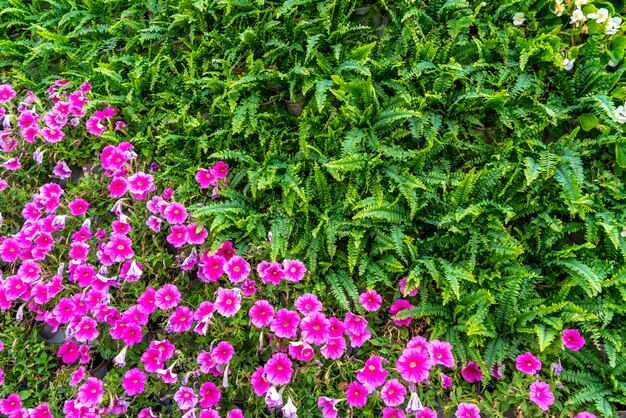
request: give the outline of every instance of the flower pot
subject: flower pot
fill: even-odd
[[[284,100],[285,105],[287,109],[292,115],[296,116],[296,117],[301,115],[306,101],[305,97],[303,97],[295,101],[290,101]]]
[[[95,367],[90,370],[89,371],[90,375],[94,377],[96,377],[102,380],[106,375],[111,368],[111,365],[109,361],[102,359],[100,363],[98,363]]]
[[[58,328],[56,332],[53,332],[53,328],[50,325],[46,324],[39,331],[38,339],[45,342],[46,344],[53,345],[60,345],[64,343],[66,339],[65,328],[64,326]]]

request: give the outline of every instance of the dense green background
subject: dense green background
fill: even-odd
[[[272,236],[271,247],[273,258],[300,257],[314,274],[316,291],[332,293],[337,304],[347,309],[363,287],[389,288],[408,275],[410,287],[421,286],[412,315],[420,317],[433,333],[453,343],[459,359],[474,359],[485,370],[525,350],[557,351],[562,328],[580,328],[590,343],[584,352],[564,354],[563,382],[578,389],[568,402],[574,406],[591,403],[608,415],[612,406],[626,406],[625,312],[626,308],[626,244],[620,234],[626,222],[624,195],[622,128],[613,113],[626,95],[623,58],[626,37],[608,37],[591,21],[585,32],[568,24],[568,16],[554,17],[552,1],[469,2],[462,0],[403,1],[297,0],[278,1],[165,1],[35,1],[0,0],[0,78],[41,93],[54,79],[90,80],[97,95],[122,111],[133,143],[146,159],[158,162],[164,179],[179,187],[178,197],[198,203],[194,172],[221,159],[230,163],[233,181],[217,202],[205,197],[197,213],[210,228],[213,242],[231,238],[243,250]],[[625,1],[593,2],[619,15]],[[577,60],[571,72],[560,68],[565,52]],[[522,11],[528,19],[522,27],[512,26],[512,14]],[[95,152],[86,145],[83,149],[85,161]]]

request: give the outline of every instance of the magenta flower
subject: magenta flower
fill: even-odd
[[[208,232],[205,227],[200,227],[196,224],[190,224],[187,226],[188,232],[188,243],[195,245],[202,245],[205,241],[208,236]]]
[[[161,369],[164,365],[164,361],[162,361],[158,349],[150,348],[142,354],[141,359],[145,369],[149,373],[155,373],[159,369]]]
[[[1,85],[0,86],[0,103],[6,103],[16,97],[16,93],[9,84],[3,84]],[[5,414],[10,415],[10,412]]]
[[[396,379],[391,379],[385,383],[380,392],[380,396],[386,406],[393,407],[398,406],[404,403],[406,393],[407,393],[406,389],[402,383]]]
[[[362,316],[356,315],[348,311],[345,316],[343,323],[347,332],[357,334],[367,329],[368,322]]]
[[[221,391],[216,385],[211,382],[205,382],[200,388],[199,393],[200,397],[199,404],[204,408],[210,408],[217,405],[221,397]]]
[[[321,312],[323,308],[322,304],[319,300],[316,295],[309,293],[305,293],[296,299],[294,304],[297,310],[304,315],[310,315],[314,313]]]
[[[21,166],[18,156],[13,158],[11,158],[4,163],[3,162],[3,167],[10,171],[14,171],[19,169]]]
[[[87,121],[85,125],[88,132],[95,136],[101,136],[104,131],[106,130],[106,126],[104,120],[100,118],[95,116],[91,116]]]
[[[172,308],[178,305],[181,300],[181,295],[178,289],[175,285],[171,284],[166,284],[160,289],[156,291],[155,296],[155,306],[162,310],[167,310]]]
[[[554,394],[550,391],[550,387],[547,383],[538,381],[531,384],[529,388],[529,396],[530,400],[534,402],[538,407],[544,411],[548,411],[549,407],[554,403],[555,399]]]
[[[279,263],[275,262],[271,262],[271,263],[264,261],[257,266],[257,270],[264,284],[268,283],[274,285],[279,285],[281,280],[284,276],[284,273],[282,267]]]
[[[132,243],[131,239],[124,235],[115,234],[110,236],[109,242],[105,245],[104,249],[104,253],[110,257],[112,262],[119,263],[131,258],[134,256],[134,252],[132,248]]]
[[[584,411],[579,413],[574,417],[577,418],[597,418],[595,414],[590,413],[586,411]]]
[[[407,301],[403,299],[397,299],[394,303],[390,308],[390,313],[392,317],[393,322],[398,326],[405,326],[409,325],[413,318],[409,317],[404,319],[395,319],[395,317],[399,312],[404,310],[413,308],[413,305]]]
[[[212,255],[208,256],[206,254],[202,256],[199,266],[199,276],[203,282],[214,282],[218,280],[218,278],[222,276],[224,272],[224,266],[226,261],[223,257],[216,255]]]
[[[241,288],[244,296],[249,297],[255,294],[256,292],[256,282],[253,280],[247,279],[241,284]]]
[[[580,350],[585,344],[585,338],[581,336],[579,331],[576,329],[564,329],[563,332],[562,341],[565,346],[566,347],[574,351]]]
[[[63,139],[65,135],[61,129],[62,128],[57,128],[43,127],[40,131],[40,133],[43,138],[45,142],[52,143],[58,143]]]
[[[97,322],[90,317],[84,316],[75,327],[75,339],[80,342],[87,342],[95,340],[98,337],[99,333],[97,329]]]
[[[469,361],[465,368],[463,368],[461,372],[462,376],[467,382],[472,383],[476,381],[482,381],[482,372],[478,366],[473,361]]]
[[[437,340],[433,340],[428,347],[428,351],[431,357],[435,364],[441,364],[445,366],[450,368],[454,367],[454,359],[452,353],[452,346],[448,342],[444,342]]]
[[[214,305],[216,309],[222,316],[227,317],[232,317],[240,310],[242,298],[239,289],[231,289],[219,288],[217,291],[217,296]]]
[[[185,306],[179,306],[170,316],[168,322],[165,329],[169,332],[179,333],[191,330],[193,325],[194,312],[189,308]]]
[[[344,337],[330,337],[324,346],[320,350],[321,354],[326,358],[335,360],[341,357],[344,353],[346,349],[346,342]]]
[[[394,408],[385,407],[382,412],[382,418],[406,418],[406,415],[403,410]]]
[[[285,259],[283,262],[283,276],[287,281],[292,282],[298,282],[302,280],[307,270],[303,262],[296,260]]]
[[[454,417],[461,418],[481,418],[479,407],[473,404],[465,403],[460,403]]]
[[[94,377],[90,377],[83,385],[79,387],[77,395],[77,400],[82,404],[89,407],[94,407],[98,406],[101,402],[103,398],[104,391],[102,381]]]
[[[211,171],[212,171],[216,178],[221,179],[227,177],[228,173],[229,165],[221,161],[218,161],[214,166]]]
[[[293,372],[291,361],[286,354],[280,353],[274,353],[264,366],[263,370],[264,370],[266,380],[271,384],[279,386],[288,384],[290,382]]]
[[[301,361],[307,362],[311,361],[314,357],[315,353],[311,345],[305,342],[290,342],[288,347],[289,355],[296,360]]]
[[[73,363],[78,360],[80,355],[79,351],[78,346],[75,342],[71,341],[65,341],[58,350],[57,354],[61,359],[64,363],[69,364]]]
[[[183,246],[187,242],[188,238],[188,231],[185,225],[172,225],[170,234],[166,238],[167,242],[173,245],[174,247],[179,248]]]
[[[246,279],[250,272],[250,265],[242,258],[238,256],[234,256],[224,264],[224,271],[228,276],[230,281],[234,283],[238,283]]]
[[[205,189],[211,186],[217,186],[216,177],[212,170],[208,170],[206,169],[200,168],[197,173],[195,177],[196,182],[200,184],[201,189]]]
[[[347,389],[345,393],[346,399],[350,407],[361,407],[365,406],[367,402],[368,392],[366,387],[357,382],[352,382]]]
[[[268,383],[264,376],[264,371],[263,367],[259,367],[254,372],[251,377],[251,385],[256,395],[260,397],[265,394],[269,390],[270,386],[269,381]]]
[[[192,408],[196,405],[198,401],[198,397],[194,393],[193,389],[185,386],[181,386],[178,391],[174,395],[173,399],[177,402],[178,406],[182,411],[186,411]]]
[[[71,175],[71,170],[67,164],[63,161],[59,161],[53,170],[53,174],[58,177],[62,179],[66,179],[70,177]]]
[[[84,379],[86,370],[84,366],[80,366],[79,368],[72,373],[71,378],[69,384],[72,388],[76,386]]]
[[[389,372],[382,367],[383,360],[381,357],[374,355],[365,362],[364,367],[356,372],[357,380],[368,388],[375,388],[383,384],[387,378]]]
[[[146,224],[152,231],[156,232],[160,232],[162,221],[160,218],[154,216],[150,216],[146,222]]]
[[[451,377],[444,374],[445,373],[440,373],[439,376],[440,376],[441,386],[442,388],[446,388],[451,386],[452,384],[452,379]]]
[[[4,262],[9,263],[14,262],[18,257],[20,253],[20,245],[16,239],[10,238],[6,238],[0,245],[0,257]]]
[[[249,314],[251,321],[252,325],[260,329],[267,326],[271,323],[274,316],[274,310],[272,306],[268,301],[264,300],[257,300],[249,310]]]
[[[233,347],[229,342],[225,341],[220,341],[217,345],[211,352],[212,357],[214,361],[218,364],[226,364],[230,362],[234,355],[235,351]]]
[[[402,354],[399,358],[396,364],[396,369],[404,380],[411,383],[420,383],[426,380],[429,376],[430,370],[433,364],[428,355],[419,351],[416,349],[409,348],[404,350]]]
[[[410,291],[408,295],[405,295],[407,277],[404,277],[400,280],[399,285],[399,289],[402,295],[404,296],[413,297],[417,295],[419,291],[419,287],[416,288]]]
[[[516,361],[516,367],[518,370],[530,375],[534,375],[541,369],[542,365],[541,361],[536,358],[532,353],[526,352],[525,354],[521,354],[517,356]]]
[[[146,379],[146,374],[136,367],[127,371],[122,379],[122,386],[128,396],[132,396],[140,394],[144,392]]]
[[[111,181],[108,186],[108,190],[110,191],[110,198],[118,198],[123,196],[128,190],[128,181],[123,177],[114,177]]]
[[[323,418],[337,418],[338,414],[338,410],[336,404],[341,400],[325,397],[318,397],[318,406],[322,411]]]
[[[15,393],[11,394],[5,399],[0,400],[0,413],[7,415],[11,415],[15,414],[19,412],[22,406],[21,400],[19,399],[19,395]]]
[[[272,321],[270,325],[270,329],[277,337],[282,338],[292,338],[296,336],[297,332],[297,328],[299,324],[300,320],[297,312],[288,310],[284,308],[277,311],[275,317]]]
[[[406,348],[414,348],[423,353],[427,353],[430,351],[428,351],[430,344],[427,339],[421,336],[415,336],[408,342]]]
[[[345,326],[343,322],[337,318],[336,317],[333,317],[329,318],[330,325],[329,330],[329,336],[332,337],[342,337],[345,330]]]
[[[171,224],[183,224],[187,218],[188,214],[185,206],[180,203],[176,202],[172,202],[167,204],[162,212],[162,214],[166,221]]]
[[[375,312],[381,307],[382,303],[382,298],[374,289],[366,291],[359,296],[359,302],[367,312]]]
[[[421,411],[417,411],[415,417],[416,418],[437,418],[437,416],[436,412],[429,408],[425,407]]]
[[[302,338],[305,342],[316,345],[320,345],[326,342],[329,337],[329,331],[330,323],[323,313],[316,312],[308,316],[304,317],[300,323],[301,332]]]

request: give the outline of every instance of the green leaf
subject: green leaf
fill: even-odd
[[[616,160],[618,165],[623,168],[626,168],[626,143],[624,142],[619,142],[615,144],[616,156]]]
[[[545,325],[535,325],[535,333],[536,333],[540,351],[544,351],[554,339],[556,335],[555,331],[551,329],[546,329]]]
[[[579,116],[579,119],[582,129],[587,132],[591,130],[596,127],[599,123],[598,119],[595,115],[591,114],[583,114]]]

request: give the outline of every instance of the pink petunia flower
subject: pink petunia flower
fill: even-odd
[[[0,103],[6,103],[16,97],[16,93],[10,85],[6,84],[2,84],[1,86],[0,84]]]
[[[192,329],[193,325],[194,312],[189,308],[185,306],[179,306],[170,316],[167,323],[166,327],[166,331],[171,332],[177,333],[181,333]]]
[[[91,116],[87,121],[85,126],[86,126],[87,131],[91,134],[95,136],[101,136],[106,129],[105,121],[100,118],[95,116]]]
[[[366,405],[368,396],[368,391],[366,387],[357,382],[352,382],[346,390],[345,394],[347,402],[350,407],[362,407]]]
[[[433,366],[433,363],[427,354],[421,352],[416,349],[409,348],[403,351],[396,364],[396,369],[404,380],[411,383],[420,383],[428,379],[431,367]]]
[[[308,316],[304,317],[300,323],[302,338],[305,342],[316,345],[320,345],[324,343],[328,340],[330,323],[324,314],[319,312],[315,312]]]
[[[461,418],[481,418],[479,407],[477,405],[466,403],[460,403],[454,417]]]
[[[229,342],[225,341],[220,341],[217,345],[211,352],[212,357],[214,361],[218,364],[228,364],[233,357],[235,353],[233,346]]]
[[[39,133],[43,138],[45,142],[50,143],[58,143],[63,139],[65,135],[61,129],[62,128],[57,128],[43,127]]]
[[[461,374],[464,380],[470,383],[477,381],[482,381],[482,372],[478,366],[473,361],[469,361],[467,365],[462,369]]]
[[[288,347],[289,355],[296,360],[301,361],[307,362],[311,361],[314,357],[315,353],[311,345],[305,342],[290,342]]]
[[[441,387],[444,388],[450,387],[452,384],[452,379],[451,377],[444,374],[445,373],[441,373],[439,374],[440,378]]]
[[[209,255],[211,256],[205,254],[201,259],[199,266],[199,276],[202,281],[207,282],[214,282],[223,275],[224,271],[223,269],[226,261],[223,257],[216,255]]]
[[[186,411],[193,408],[198,402],[198,398],[194,393],[193,389],[185,386],[181,386],[175,394],[173,399],[177,402],[178,406],[182,411]]]
[[[531,375],[535,375],[542,367],[542,362],[535,357],[532,353],[526,352],[525,354],[521,354],[517,356],[516,361],[516,368],[524,373]]]
[[[270,262],[264,261],[257,266],[257,270],[264,284],[271,284],[276,286],[280,284],[281,279],[284,277],[284,273],[282,267],[279,263],[275,262]]]
[[[97,329],[97,322],[90,317],[84,316],[75,327],[75,332],[74,336],[77,341],[82,342],[87,342],[95,340],[98,337],[99,333]]]
[[[595,414],[590,413],[586,411],[582,411],[584,412],[580,412],[573,418],[597,418]]]
[[[402,383],[396,379],[391,379],[385,383],[380,392],[380,396],[386,406],[391,407],[399,406],[404,402],[406,393],[407,393],[406,389]]]
[[[167,310],[172,308],[178,305],[181,300],[181,296],[180,292],[176,286],[172,284],[165,284],[163,287],[156,291],[155,296],[155,306],[162,310]]]
[[[72,373],[71,378],[69,384],[72,388],[76,386],[84,379],[86,370],[84,366],[80,366],[79,368]]]
[[[216,178],[221,179],[225,178],[228,174],[228,171],[229,165],[221,161],[218,161],[213,167],[211,171],[212,171]]]
[[[359,302],[367,312],[375,312],[381,307],[382,303],[382,298],[374,289],[366,291],[359,296]]]
[[[263,367],[259,367],[254,372],[251,377],[251,385],[256,395],[260,397],[265,394],[269,390],[270,386],[269,381],[268,383],[264,376],[264,371]]]
[[[195,245],[202,245],[205,241],[208,236],[208,232],[205,227],[201,227],[196,224],[190,224],[187,226],[188,232],[188,243]]]
[[[211,186],[217,186],[217,180],[215,175],[212,170],[200,168],[197,173],[195,177],[196,182],[200,184],[201,189],[205,189]]]
[[[77,395],[77,400],[82,404],[88,407],[94,407],[98,406],[101,402],[103,398],[104,391],[102,383],[100,379],[94,377],[90,377],[83,385],[79,387]]]
[[[128,181],[123,177],[117,176],[119,177],[114,177],[111,181],[108,186],[108,190],[110,191],[110,198],[118,198],[123,196],[128,190]]]
[[[574,351],[580,350],[585,344],[585,338],[581,336],[579,331],[576,329],[564,329],[563,332],[562,341],[565,346],[566,347]]]
[[[263,368],[266,379],[270,384],[280,386],[288,384],[291,380],[292,374],[293,374],[292,363],[286,354],[280,353],[275,353],[266,363]]]
[[[260,329],[267,326],[271,323],[274,316],[274,310],[272,306],[268,301],[264,300],[257,300],[249,310],[249,316],[251,320],[252,325]]]
[[[549,407],[554,403],[555,399],[554,394],[550,391],[550,387],[547,383],[538,381],[531,384],[529,388],[529,396],[530,400],[534,402],[538,407],[544,411],[548,411]]]
[[[168,223],[173,224],[183,224],[187,218],[188,214],[185,206],[180,203],[176,202],[172,202],[167,204],[162,212],[162,215]]]
[[[346,342],[344,337],[340,336],[338,337],[330,337],[324,346],[321,347],[320,352],[324,357],[330,359],[335,360],[340,358],[344,353],[346,349]]]
[[[104,249],[104,253],[110,257],[112,262],[119,263],[131,258],[134,256],[134,252],[132,248],[132,243],[131,239],[124,235],[119,234],[115,234],[110,236],[109,242],[105,245]]]
[[[428,346],[428,351],[432,360],[436,364],[441,364],[447,367],[452,368],[454,367],[454,358],[452,354],[452,346],[450,343],[437,340],[433,340]]]
[[[242,258],[238,256],[234,256],[224,264],[224,272],[228,275],[230,282],[237,283],[241,282],[247,278],[250,272],[250,265]]]
[[[312,315],[313,313],[322,312],[323,306],[316,295],[309,293],[305,293],[296,299],[294,304],[298,311],[304,315]]]
[[[227,317],[232,317],[240,310],[242,298],[239,289],[231,289],[219,288],[217,291],[217,295],[216,299],[214,303],[216,309],[222,316]]]
[[[398,326],[405,326],[409,325],[413,318],[409,317],[404,319],[395,319],[396,315],[401,311],[413,308],[413,305],[407,301],[403,299],[397,299],[394,303],[390,308],[390,313],[392,317],[393,322]]]
[[[297,328],[299,324],[300,320],[297,312],[288,310],[284,308],[277,311],[275,317],[270,325],[270,329],[277,337],[282,338],[292,338],[296,336],[297,332]]]
[[[122,386],[128,396],[132,396],[140,394],[144,392],[146,379],[146,374],[136,367],[127,371],[122,379]]]
[[[217,405],[221,397],[221,391],[216,385],[211,382],[205,382],[200,388],[199,393],[200,397],[199,404],[204,408],[210,408]]]
[[[21,166],[21,165],[18,157],[11,158],[1,165],[5,168],[10,171],[14,171],[19,169]]]
[[[379,356],[374,355],[365,362],[364,367],[356,372],[357,380],[368,388],[376,388],[384,383],[389,373],[382,367],[383,359]]]
[[[188,233],[187,228],[183,225],[172,225],[170,234],[166,238],[167,242],[173,245],[174,247],[179,248],[183,246],[187,241],[188,237]]]
[[[382,418],[406,418],[406,415],[404,411],[400,409],[386,407],[386,408],[383,409],[382,414]]]
[[[150,216],[146,222],[146,224],[152,231],[156,232],[160,232],[162,221],[160,218],[154,216]]]
[[[287,281],[292,282],[298,282],[302,280],[307,270],[303,262],[296,260],[285,259],[283,262],[283,276]]]
[[[409,294],[405,295],[406,287],[407,277],[403,277],[399,282],[399,289],[402,295],[408,297],[413,297],[417,295],[419,291],[419,287],[418,287],[410,291]]]
[[[5,399],[0,400],[0,413],[11,416],[19,412],[22,406],[21,400],[19,399],[19,395],[15,393],[11,394]]]
[[[318,406],[322,411],[323,418],[337,418],[339,412],[336,405],[340,400],[326,397],[318,397]]]

